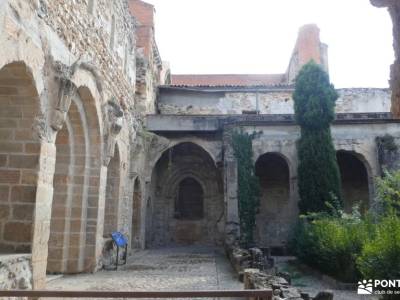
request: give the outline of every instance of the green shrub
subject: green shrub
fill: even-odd
[[[391,172],[385,171],[383,178],[376,178],[376,189],[378,201],[378,209],[380,213],[384,215],[387,214],[391,214],[393,211],[400,215],[400,170]]]
[[[365,221],[355,218],[349,218],[343,217],[339,218],[327,216],[312,220],[302,219],[300,224],[297,228],[294,240],[294,250],[299,259],[311,266],[344,282],[354,282],[360,278],[360,274],[356,267],[356,262],[357,256],[361,253],[363,245],[370,235],[370,222]]]
[[[330,211],[329,204],[337,209],[341,208],[340,194],[341,186],[340,175],[337,163],[335,150],[332,141],[330,129],[330,125],[334,119],[334,112],[335,102],[338,96],[332,84],[330,84],[328,74],[318,65],[312,61],[303,66],[296,78],[295,91],[293,95],[294,103],[295,117],[297,122],[301,128],[301,136],[297,145],[298,158],[299,162],[298,167],[298,185],[300,198],[299,207],[301,213]]]
[[[342,212],[311,214],[301,218],[301,222],[296,228],[292,244],[292,248],[300,260],[313,267],[340,280],[347,282],[355,282],[360,279],[400,279],[400,170],[391,173],[387,172],[383,178],[377,180],[377,202],[380,209],[377,215],[376,211],[361,218],[356,209],[350,216]]]
[[[400,218],[394,214],[389,215],[384,217],[376,225],[376,229],[373,238],[365,242],[361,254],[357,260],[357,266],[364,278],[381,279],[400,279]]]

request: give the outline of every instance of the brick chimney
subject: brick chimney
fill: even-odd
[[[144,54],[147,57],[151,51],[152,41],[154,38],[154,14],[155,10],[153,5],[147,3],[140,0],[129,0],[129,6],[130,12],[135,18],[137,22],[137,33],[136,31],[137,39],[137,48],[143,48]]]
[[[328,59],[327,48],[328,48],[326,44],[321,43],[320,38],[320,31],[316,24],[308,24],[303,26],[299,30],[298,36],[286,74],[287,78],[287,83],[292,84],[295,78],[302,67],[311,60],[313,60],[318,64],[322,66],[327,73],[328,71]]]

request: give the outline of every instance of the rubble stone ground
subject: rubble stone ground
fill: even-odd
[[[129,259],[126,266],[120,267],[118,271],[101,271],[94,274],[85,274],[64,276],[48,282],[47,289],[68,290],[103,290],[138,291],[187,290],[239,290],[243,289],[243,283],[239,282],[222,248],[192,246],[190,247],[183,247],[165,248],[146,250],[134,253]]]
[[[339,290],[325,280],[323,280],[318,276],[305,271],[295,265],[297,264],[290,263],[295,257],[288,257],[283,256],[281,257],[275,257],[275,266],[279,269],[277,270],[288,272],[291,276],[291,285],[298,288],[303,292],[308,293],[311,297],[315,297],[319,291],[329,290],[333,291],[334,295],[334,300],[378,300],[379,297],[372,295],[358,295],[355,290]]]

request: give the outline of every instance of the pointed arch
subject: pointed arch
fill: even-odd
[[[170,244],[191,244],[195,243],[206,244],[220,244],[222,240],[224,208],[223,202],[222,172],[217,168],[213,159],[208,152],[198,145],[190,142],[181,142],[165,150],[157,162],[152,172],[151,183],[151,193],[148,201],[146,217],[146,246],[156,246]],[[197,214],[192,216],[189,207],[182,204],[188,199],[186,195],[180,194],[184,183],[190,179],[190,183],[195,182],[197,194],[199,194]],[[182,205],[180,212],[184,214],[183,219],[178,216],[179,210],[176,209],[181,201]],[[183,188],[190,190],[190,184]]]

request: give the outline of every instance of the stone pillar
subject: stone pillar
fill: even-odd
[[[224,198],[226,218],[225,233],[225,242],[226,246],[230,246],[235,244],[239,241],[240,231],[238,200],[238,176],[237,163],[234,154],[231,142],[231,128],[225,128],[223,135],[224,165]]]
[[[104,220],[105,198],[107,179],[107,167],[103,165],[100,170],[99,188],[98,201],[97,224],[96,231],[94,255],[95,263],[90,268],[92,272],[97,270],[97,268],[100,264],[100,260],[102,256],[103,244]]]
[[[395,60],[391,68],[390,87],[392,91],[392,105],[391,110],[394,117],[399,118],[400,116],[400,5],[399,1],[395,0],[370,0],[373,5],[379,7],[388,7],[389,12],[392,19],[393,27],[393,45],[395,53]]]
[[[140,249],[145,249],[148,235],[148,231],[152,230],[150,229],[152,228],[148,228],[149,221],[147,217],[149,215],[148,210],[151,208],[148,206],[148,202],[150,198],[151,190],[151,183],[150,179],[145,178],[144,187],[144,189],[141,185],[142,193],[141,210],[140,231]]]
[[[32,250],[33,287],[35,289],[41,289],[45,288],[46,282],[46,269],[47,265],[48,243],[50,232],[51,211],[53,194],[53,178],[55,169],[56,149],[54,143],[42,142],[40,152],[40,157],[39,161],[35,208],[33,229]]]

